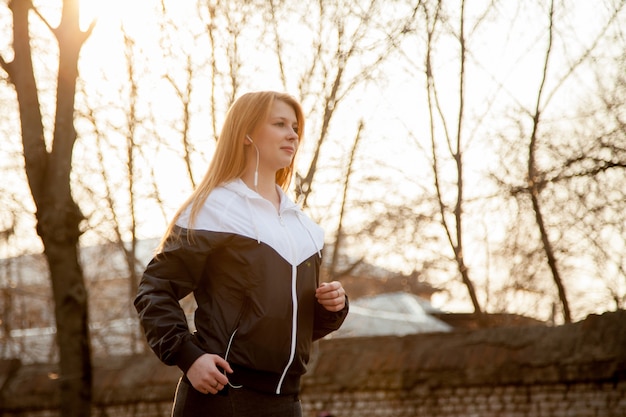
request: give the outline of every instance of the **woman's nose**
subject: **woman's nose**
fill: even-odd
[[[294,140],[298,140],[299,138],[297,131],[290,127],[288,135],[288,139],[294,141]]]

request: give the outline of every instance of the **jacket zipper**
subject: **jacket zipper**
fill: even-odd
[[[277,385],[275,393],[280,394],[283,383],[289,368],[293,362],[295,354],[297,331],[298,300],[297,297],[297,267],[295,264],[295,251],[293,239],[288,230],[285,229],[285,233],[291,249],[291,258],[290,263],[292,268],[291,285],[292,311],[291,340],[290,353],[288,361],[284,369]],[[282,217],[282,213],[279,213],[279,222],[284,226]]]

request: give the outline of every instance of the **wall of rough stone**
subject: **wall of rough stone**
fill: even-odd
[[[445,334],[426,334],[398,337],[355,338],[323,340],[317,345],[309,371],[303,380],[302,398],[304,417],[314,417],[323,409],[338,417],[409,417],[626,417],[626,310],[590,316],[582,322],[556,327],[538,326],[457,331]],[[107,358],[96,363],[94,379],[94,416],[147,417],[168,416],[179,370],[160,364],[151,353],[130,357]],[[58,391],[55,365],[39,364],[22,366],[18,361],[0,362],[0,417],[57,417]]]
[[[305,380],[302,398],[308,410],[324,409],[343,417],[393,416],[490,417],[609,417],[626,416],[626,311],[596,315],[578,323],[555,327],[542,326],[502,328],[389,338],[367,338],[325,341],[320,344],[320,353]]]
[[[319,392],[306,396],[305,407],[309,416],[315,416],[314,409],[328,409],[333,415],[345,417],[368,416],[410,417],[419,416],[461,417],[479,416],[484,417],[593,417],[626,416],[626,383],[589,383],[536,385],[532,386],[466,387],[437,388],[426,390],[417,389],[409,391],[366,391],[329,394]]]

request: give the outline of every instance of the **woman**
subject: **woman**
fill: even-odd
[[[202,182],[175,215],[164,236],[155,256],[144,272],[135,302],[149,345],[164,363],[180,367],[184,374],[178,384],[172,416],[302,416],[298,394],[312,342],[339,328],[348,313],[347,297],[339,281],[319,284],[323,230],[310,219],[285,194],[292,176],[295,157],[304,126],[302,107],[289,95],[272,92],[256,92],[243,95],[229,109],[212,161]],[[198,306],[194,318],[196,332],[191,335],[179,300],[192,291]]]

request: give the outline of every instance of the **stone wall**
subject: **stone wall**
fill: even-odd
[[[317,345],[309,372],[303,379],[302,401],[305,417],[315,417],[322,409],[338,417],[418,416],[425,417],[626,417],[626,310],[589,317],[582,322],[558,327],[536,326],[457,331],[445,334],[427,334],[398,337],[354,338],[324,340]],[[169,410],[179,370],[159,364],[152,354],[108,359],[96,362],[93,416],[169,416]],[[56,370],[54,365],[20,365],[18,361],[0,363],[0,415],[8,417],[57,417],[55,409],[58,402]]]

